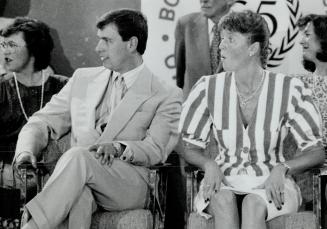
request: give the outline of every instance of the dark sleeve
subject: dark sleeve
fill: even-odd
[[[180,20],[178,20],[177,25],[175,31],[175,55],[176,75],[176,82],[178,87],[183,88],[184,84],[185,66],[186,65],[185,61],[185,36],[184,32],[183,27],[181,24]]]
[[[54,88],[55,86],[54,92],[55,94],[59,92],[65,85],[68,82],[69,78],[65,76],[61,75],[52,75],[51,78],[53,82]]]

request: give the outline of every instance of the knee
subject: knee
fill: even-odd
[[[86,148],[82,147],[74,147],[70,148],[68,151],[67,150],[64,154],[65,157],[70,159],[74,159],[85,158],[85,157],[90,155],[90,153]]]
[[[247,215],[252,213],[255,214],[256,217],[266,217],[267,211],[267,207],[265,201],[259,196],[255,194],[249,194],[245,196],[242,203],[242,214],[246,213]]]
[[[230,207],[231,208],[237,207],[236,206],[236,198],[235,194],[231,191],[227,190],[220,190],[219,192],[215,193],[211,199],[210,204],[212,209],[217,209],[217,210],[221,209],[225,210]]]

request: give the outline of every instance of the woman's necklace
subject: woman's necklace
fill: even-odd
[[[240,99],[240,105],[243,107],[245,107],[250,100],[258,93],[260,89],[263,84],[265,76],[264,70],[263,72],[260,83],[259,83],[257,87],[250,95],[246,97],[241,94],[236,84],[236,90],[238,95]]]
[[[21,97],[18,84],[17,79],[16,73],[14,71],[13,74],[15,82],[16,89],[20,105],[22,111],[25,117],[26,121],[28,121],[28,117],[25,111]],[[40,109],[42,109],[44,93],[44,83],[45,75],[44,77],[44,72],[42,69],[41,74],[42,72],[42,76],[41,93],[41,98]]]

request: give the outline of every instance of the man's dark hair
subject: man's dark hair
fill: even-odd
[[[119,35],[121,36],[123,41],[127,41],[133,36],[138,39],[137,52],[142,55],[145,52],[148,35],[147,21],[144,15],[140,12],[135,10],[127,9],[121,9],[119,10],[111,11],[104,14],[99,20],[96,25],[98,29],[102,30],[108,25],[112,23],[117,27]]]
[[[8,37],[12,35],[17,33],[22,32],[24,41],[25,39],[27,49],[30,55],[35,57],[34,70],[39,71],[46,68],[50,63],[51,57],[51,53],[54,47],[53,39],[50,34],[50,30],[48,26],[44,23],[40,21],[26,17],[17,17],[12,24],[11,24],[0,32],[3,37]]]
[[[300,18],[297,24],[299,26],[300,30],[303,30],[308,23],[312,23],[313,29],[314,32],[320,45],[320,51],[316,53],[316,58],[321,61],[323,62],[327,62],[327,16],[325,15],[310,14],[301,18]]]
[[[253,12],[249,10],[247,10],[240,12],[232,12],[224,16],[221,20],[219,24],[219,30],[225,29],[232,32],[238,32],[245,35],[249,35],[249,40],[251,44],[256,43],[254,42],[259,42],[260,46],[260,58],[262,67],[266,69],[268,54],[269,56],[269,40],[270,34],[268,26],[264,18],[260,14]]]

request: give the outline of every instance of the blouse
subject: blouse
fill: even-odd
[[[319,108],[322,118],[323,143],[326,148],[327,144],[327,76],[321,76],[310,74],[306,74],[308,75],[294,75],[299,78],[304,82],[306,87],[310,88],[313,92],[312,96],[315,103],[318,108]]]
[[[27,122],[22,110],[19,100],[13,76],[9,74],[0,78],[0,160],[4,160],[7,162],[11,162],[14,154],[18,135],[23,125]],[[42,86],[26,86],[17,81],[22,103],[27,116],[30,117],[32,114],[40,109],[41,96],[42,92]],[[52,95],[58,93],[68,80],[67,77],[59,75],[50,75],[44,85],[44,95],[42,107],[51,99]]]
[[[183,105],[179,129],[182,134],[183,140],[205,149],[208,143],[210,130],[213,130],[216,140],[219,144],[219,153],[215,159],[225,176],[244,174],[251,176],[268,176],[273,167],[278,163],[285,161],[283,153],[283,141],[289,130],[293,135],[301,151],[302,150],[321,143],[321,128],[320,115],[311,98],[312,91],[304,86],[303,82],[296,78],[265,71],[265,78],[258,99],[258,103],[247,127],[243,125],[235,81],[234,73],[224,72],[217,75],[202,77],[195,86]]]

